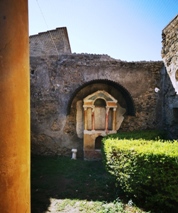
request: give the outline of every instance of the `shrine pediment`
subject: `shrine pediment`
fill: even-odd
[[[100,90],[96,92],[90,95],[89,95],[85,98],[84,99],[84,105],[85,103],[88,104],[86,103],[93,105],[94,105],[94,102],[98,99],[102,99],[106,101],[106,103],[117,103],[117,100],[108,93],[107,92],[103,90]]]

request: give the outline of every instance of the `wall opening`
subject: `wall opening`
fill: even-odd
[[[95,140],[95,149],[101,149],[102,141],[103,137],[102,136],[98,136]]]

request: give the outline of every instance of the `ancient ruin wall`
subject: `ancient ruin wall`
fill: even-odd
[[[69,42],[67,30],[64,26],[63,28],[58,28],[54,30],[49,31],[40,33],[39,34],[30,36],[30,56],[40,56],[57,55],[71,53],[70,43]]]
[[[162,34],[162,57],[167,70],[168,74],[170,77],[171,81],[176,93],[178,94],[178,15],[163,29]]]
[[[162,34],[162,56],[166,69],[163,76],[162,80],[164,87],[164,91],[163,95],[164,99],[164,115],[163,113],[164,119],[165,128],[170,134],[170,138],[178,138],[178,15],[163,29]],[[167,77],[166,73],[167,71],[168,75]]]
[[[80,156],[83,154],[83,139],[77,135],[76,126],[76,121],[77,103],[90,94],[98,90],[104,90],[116,98],[123,108],[127,108],[125,101],[126,97],[118,90],[114,87],[114,83],[120,85],[127,90],[133,100],[135,107],[135,116],[125,113],[124,120],[119,131],[130,131],[144,129],[154,129],[161,125],[162,99],[160,99],[159,93],[154,92],[156,87],[161,88],[160,79],[161,75],[160,71],[163,66],[163,62],[125,62],[113,59],[108,56],[104,55],[76,54],[67,55],[43,57],[31,57],[31,114],[32,136],[32,153],[41,154],[54,154],[71,155],[71,148],[77,148]]]

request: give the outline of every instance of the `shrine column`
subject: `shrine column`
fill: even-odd
[[[108,129],[108,117],[110,108],[108,107],[106,107],[106,111],[105,124],[105,130],[107,133]]]
[[[113,130],[115,131],[116,129],[116,108],[113,108],[113,116],[112,129]]]
[[[95,130],[95,108],[93,106],[92,111],[92,130]]]
[[[30,106],[29,73],[29,46],[28,23],[28,0],[0,0],[0,213],[30,213]]]
[[[84,130],[87,130],[87,122],[88,124],[87,115],[87,108],[85,106],[84,111]]]

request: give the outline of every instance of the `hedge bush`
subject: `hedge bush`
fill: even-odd
[[[116,134],[115,136],[109,136],[103,140],[103,151],[105,164],[108,171],[115,176],[117,183],[120,185],[124,192],[134,199],[143,201],[146,206],[150,207],[155,206],[165,206],[169,208],[177,206],[178,208],[178,142],[164,141],[159,139],[155,140],[148,140],[139,138],[137,139],[123,139],[116,138]]]

